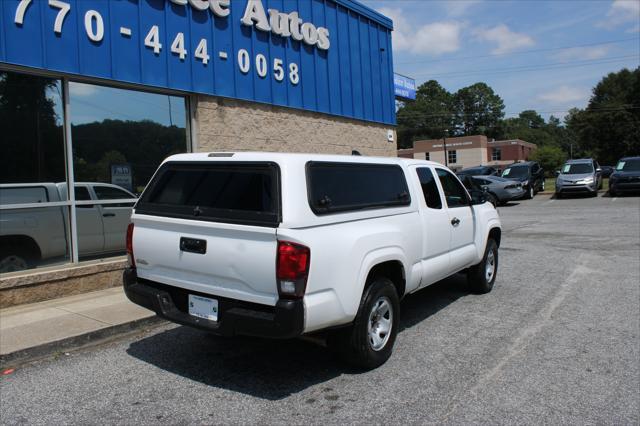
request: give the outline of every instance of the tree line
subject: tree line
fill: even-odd
[[[540,161],[545,169],[552,172],[568,158],[593,157],[603,164],[614,164],[621,156],[640,155],[640,67],[633,70],[626,69],[606,75],[593,89],[591,98],[585,109],[573,108],[562,120],[552,115],[547,121],[535,110],[523,110],[517,117],[505,118],[504,103],[500,96],[487,84],[480,82],[450,93],[435,80],[428,81],[419,86],[415,101],[401,105],[397,113],[399,148],[412,148],[414,140],[431,139],[482,134],[494,139],[519,139],[536,144],[538,148],[534,153],[532,159]]]

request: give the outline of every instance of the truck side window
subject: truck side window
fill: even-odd
[[[418,168],[417,172],[421,185],[426,204],[429,208],[436,209],[442,209],[442,202],[439,191],[436,184],[435,179],[432,172],[429,168]]]
[[[462,185],[453,174],[443,169],[438,168],[437,173],[444,191],[445,197],[449,208],[465,207],[469,207],[469,200],[466,191]]]
[[[74,187],[75,199],[77,201],[87,201],[91,200],[90,194],[89,193],[87,187],[81,186],[76,186]],[[76,207],[81,208],[92,208],[95,206],[93,205],[79,205]]]
[[[127,199],[131,199],[134,197],[132,195],[124,191],[115,188],[104,186],[97,185],[93,187],[96,195],[99,200],[106,200]],[[134,203],[121,203],[117,204],[108,204],[104,207],[132,207]]]

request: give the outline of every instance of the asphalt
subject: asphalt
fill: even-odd
[[[102,345],[30,364],[0,377],[0,423],[5,424],[95,423],[100,424],[285,423],[289,424],[404,423],[486,424],[559,423],[568,424],[639,424],[640,418],[640,197],[551,200],[547,195],[499,208],[504,227],[498,278],[493,293],[481,296],[468,294],[462,276],[453,277],[407,298],[402,302],[402,328],[391,360],[376,370],[362,374],[341,365],[325,347],[309,340],[275,341],[245,338],[221,339],[186,327],[168,325]]]

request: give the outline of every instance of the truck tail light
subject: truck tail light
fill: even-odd
[[[134,224],[130,223],[128,226],[126,236],[126,251],[127,253],[129,266],[132,268],[136,268],[133,250],[133,238]]]
[[[297,299],[301,298],[305,295],[310,262],[310,249],[305,246],[285,241],[278,241],[277,257],[276,264],[276,276],[278,283],[278,291],[281,298],[289,298]]]

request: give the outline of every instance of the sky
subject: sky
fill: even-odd
[[[505,117],[517,116],[521,111],[531,109],[538,111],[546,118],[552,115],[563,118],[569,109],[586,107],[593,88],[607,73],[639,67],[640,53],[640,0],[415,0],[361,0],[365,4],[393,19],[394,71],[415,78],[418,84],[434,79],[451,92],[478,82],[485,82],[505,101]]]

